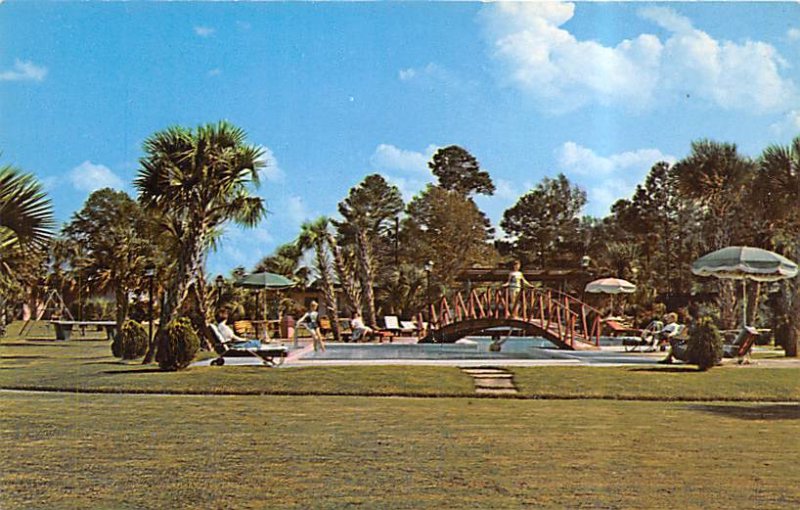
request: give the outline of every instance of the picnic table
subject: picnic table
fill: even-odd
[[[98,330],[105,329],[107,335],[107,339],[112,340],[116,335],[116,321],[82,321],[60,320],[49,321],[54,326],[57,340],[69,340],[74,327],[79,327],[84,334],[87,327],[96,327]]]

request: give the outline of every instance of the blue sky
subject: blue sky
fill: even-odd
[[[603,216],[614,199],[628,196],[655,161],[683,158],[692,140],[705,137],[737,143],[745,154],[756,155],[769,143],[786,143],[800,131],[800,3],[572,3],[498,4],[460,3],[68,3],[7,1],[0,6],[0,160],[34,173],[46,184],[60,221],[68,220],[93,189],[108,185],[132,194],[143,138],[174,123],[189,126],[226,119],[246,129],[250,141],[266,148],[270,165],[259,193],[266,199],[271,215],[254,231],[229,230],[219,251],[209,256],[209,273],[226,272],[238,265],[249,267],[280,244],[294,239],[302,220],[336,213],[336,205],[366,174],[378,171],[400,187],[407,200],[431,180],[426,164],[435,148],[457,143],[471,151],[495,179],[497,195],[477,200],[495,222],[516,199],[546,176],[562,172],[589,192],[587,213]]]

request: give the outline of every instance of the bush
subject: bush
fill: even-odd
[[[714,366],[722,357],[723,351],[722,342],[723,344],[722,336],[713,321],[710,317],[704,317],[699,319],[695,325],[689,330],[689,338],[687,346],[687,361],[698,366],[701,371],[707,370]]]
[[[198,336],[193,328],[190,320],[186,318],[180,318],[168,325],[165,329],[160,332],[157,340],[158,346],[156,359],[161,369],[173,371],[185,368],[191,363],[199,349],[199,340]]]
[[[148,345],[148,330],[141,324],[132,320],[126,320],[121,329],[114,339],[111,347],[113,356],[125,359],[134,359],[142,356],[146,353]]]

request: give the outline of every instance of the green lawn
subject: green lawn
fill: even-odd
[[[0,340],[0,387],[74,391],[70,393],[1,392],[0,397],[0,509],[280,508],[710,508],[798,508],[800,504],[800,443],[797,439],[800,406],[774,403],[779,400],[798,400],[800,369],[721,367],[704,374],[678,367],[549,367],[512,369],[524,399],[477,399],[470,378],[454,367],[316,367],[312,368],[204,367],[171,374],[111,358],[108,342],[95,339],[56,342],[34,335],[37,341],[15,337]],[[754,402],[723,403],[712,399],[740,399]],[[433,398],[395,398],[380,395],[437,397]]]
[[[553,401],[444,398],[287,397],[19,394],[4,393],[0,405],[0,496],[3,509],[164,508],[431,508],[800,508],[800,443],[797,439],[800,411],[798,405],[599,401]]]
[[[109,342],[102,340],[80,340],[61,342],[22,339],[14,337],[0,340],[0,388],[66,390],[70,391],[214,394],[289,394],[411,396],[474,396],[473,381],[455,367],[437,366],[351,366],[271,369],[259,366],[198,367],[175,373],[161,372],[156,365],[143,366],[138,361],[122,362],[110,356]],[[731,365],[700,373],[686,366],[578,367],[558,367],[512,368],[522,398],[574,398],[688,400],[777,401],[800,400],[800,368],[769,369]]]

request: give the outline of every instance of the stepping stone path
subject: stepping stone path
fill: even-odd
[[[504,368],[492,367],[459,367],[462,371],[473,378],[475,386],[475,390],[477,394],[500,395],[509,395],[519,393],[513,382],[513,374]]]

